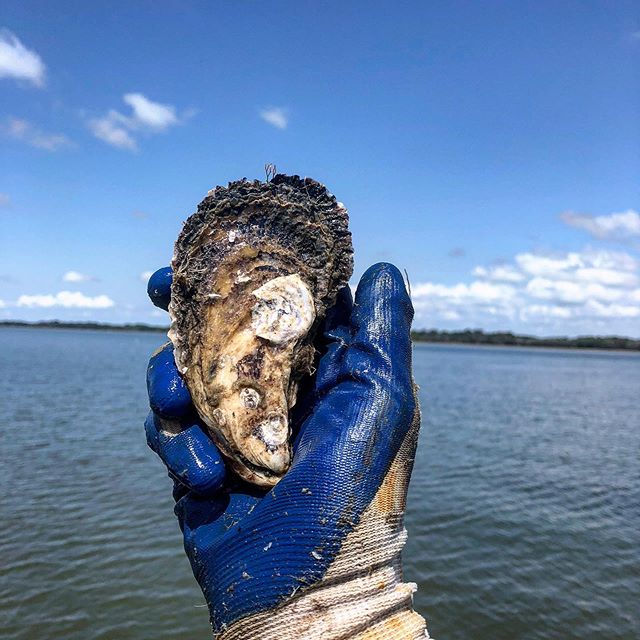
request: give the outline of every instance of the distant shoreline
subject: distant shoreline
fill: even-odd
[[[618,350],[640,351],[640,339],[617,336],[580,336],[575,338],[563,337],[540,337],[514,334],[510,332],[485,332],[481,330],[447,331],[431,330],[417,330],[412,332],[412,338],[415,342],[427,343],[481,345],[529,347]],[[128,332],[135,331],[166,333],[169,327],[155,326],[141,323],[119,324],[112,324],[92,322],[68,322],[48,321],[44,322],[0,321],[0,328],[27,328],[72,329]]]
[[[444,344],[488,345],[499,346],[530,347],[584,349],[619,350],[640,351],[640,339],[617,336],[581,336],[573,338],[560,336],[556,337],[540,337],[514,334],[510,332],[485,332],[481,330],[447,331],[429,330],[417,330],[412,332],[412,337],[415,342],[437,343]]]
[[[37,322],[15,321],[0,321],[0,328],[6,327],[11,328],[26,328],[67,329],[96,330],[125,332],[130,331],[167,332],[169,327],[155,326],[142,323],[116,324],[89,322],[70,322],[48,321]]]

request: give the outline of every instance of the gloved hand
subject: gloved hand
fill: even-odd
[[[293,411],[294,454],[291,468],[275,487],[266,491],[234,479],[191,404],[189,393],[175,366],[171,344],[164,345],[150,360],[147,379],[151,410],[145,424],[149,446],[161,457],[174,481],[175,511],[184,535],[185,549],[209,607],[214,636],[223,640],[358,639],[408,639],[428,637],[423,618],[412,610],[413,584],[403,583],[400,554],[406,539],[403,517],[419,427],[419,414],[412,382],[410,328],[413,311],[401,274],[393,265],[377,264],[364,273],[353,302],[348,287],[341,292],[318,337],[320,356],[316,373],[306,393],[300,393]],[[170,297],[171,269],[161,269],[152,276],[148,289],[152,302],[166,310]]]

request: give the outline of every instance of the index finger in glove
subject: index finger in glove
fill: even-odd
[[[367,475],[375,483],[379,473],[383,473],[397,451],[404,436],[411,424],[416,406],[414,397],[411,370],[411,351],[410,328],[413,315],[413,309],[400,272],[394,265],[379,263],[366,271],[357,289],[351,322],[353,336],[340,363],[333,388],[329,389],[314,413],[303,426],[297,453],[300,457],[314,451],[330,467],[337,465]]]
[[[379,263],[369,268],[363,276],[356,291],[352,325],[353,337],[347,357],[346,369],[357,377],[363,375],[362,380],[374,377],[377,383],[390,386],[393,391],[402,395],[412,394],[411,369],[411,340],[410,333],[413,316],[413,307],[400,272],[395,266],[387,263]]]

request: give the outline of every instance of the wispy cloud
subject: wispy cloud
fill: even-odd
[[[9,78],[26,81],[38,87],[43,87],[45,82],[45,66],[39,55],[35,52],[25,47],[19,39],[10,31],[3,28],[0,32],[0,78]]]
[[[466,253],[465,249],[461,247],[455,247],[451,249],[450,249],[448,253],[449,257],[456,258],[458,258],[465,257]]]
[[[288,125],[288,114],[287,110],[281,107],[269,107],[260,111],[260,117],[269,124],[279,129],[285,130]]]
[[[20,141],[30,146],[50,151],[56,151],[60,149],[73,146],[71,140],[64,134],[45,132],[26,120],[9,116],[4,123],[0,124],[0,132],[7,137]]]
[[[133,120],[136,124],[160,131],[164,131],[169,127],[178,124],[179,120],[176,114],[176,108],[171,105],[165,105],[150,100],[140,93],[130,93],[123,96],[123,101],[133,109]]]
[[[94,136],[112,146],[122,149],[133,151],[138,149],[137,135],[163,132],[172,127],[183,123],[196,112],[192,110],[186,110],[179,114],[175,106],[155,102],[140,93],[128,93],[123,96],[123,102],[131,108],[129,116],[111,108],[104,116],[89,119],[88,126]]]
[[[480,266],[475,267],[472,273],[476,277],[499,282],[522,282],[526,277],[517,269],[509,265],[498,264],[486,267]]]
[[[55,294],[21,295],[17,301],[17,307],[40,308],[62,307],[67,308],[102,309],[114,307],[114,301],[106,295],[91,296],[87,296],[79,292],[62,291]]]
[[[626,240],[632,237],[640,237],[640,214],[632,209],[628,209],[627,211],[605,215],[595,216],[568,211],[561,214],[561,218],[567,225],[585,230],[594,237],[599,239],[614,240]]]
[[[88,125],[90,130],[95,137],[114,147],[133,151],[137,150],[137,143],[126,127],[126,125],[121,124],[121,114],[112,110],[105,116],[89,120]]]
[[[147,283],[153,273],[152,271],[143,271],[140,275],[140,280],[146,283]]]
[[[9,195],[5,193],[0,193],[0,208],[9,208],[11,205],[11,199]]]
[[[70,270],[65,273],[62,278],[64,282],[71,282],[78,283],[83,282],[96,281],[97,279],[93,276],[81,273],[81,272]]]

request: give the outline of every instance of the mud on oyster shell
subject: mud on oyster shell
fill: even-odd
[[[176,363],[187,384],[197,410],[217,445],[239,477],[261,486],[273,486],[289,468],[291,461],[289,410],[295,403],[299,380],[312,371],[315,332],[327,309],[334,303],[338,290],[347,284],[353,270],[353,253],[346,209],[320,183],[308,178],[278,174],[269,182],[240,180],[211,191],[184,225],[175,246],[170,308],[171,326],[169,337],[174,344]]]

